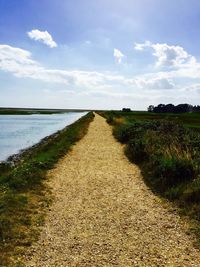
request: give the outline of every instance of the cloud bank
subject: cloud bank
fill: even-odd
[[[181,92],[185,94],[195,92],[199,94],[200,74],[200,65],[196,60],[192,63],[190,62],[191,56],[184,50],[180,49],[181,57],[178,52],[172,57],[174,61],[170,61],[165,48],[167,46],[155,46],[153,52],[154,53],[159,50],[163,51],[163,47],[164,47],[164,54],[168,56],[168,60],[165,58],[164,62],[158,59],[164,55],[155,58],[157,58],[156,64],[161,61],[165,66],[168,61],[169,70],[163,71],[158,71],[135,76],[131,77],[127,77],[123,75],[109,72],[85,71],[80,70],[54,69],[46,68],[36,60],[34,60],[32,55],[29,51],[19,48],[3,44],[0,44],[0,70],[10,73],[19,78],[29,78],[41,81],[47,83],[54,83],[62,85],[62,90],[70,91],[77,95],[89,95],[92,97],[100,97],[111,96],[122,99],[140,99],[141,102],[143,97],[147,104],[150,96],[154,100],[165,96],[166,102],[169,96],[171,100],[181,96]],[[142,51],[146,46],[140,44],[136,49]],[[178,48],[174,45],[172,49],[176,49]],[[181,82],[182,80],[187,81],[187,83]],[[177,64],[173,63],[175,62],[180,62]],[[170,96],[168,92],[170,89]]]
[[[131,78],[128,78],[121,75],[91,71],[71,70],[49,69],[45,68],[38,62],[32,59],[32,55],[29,51],[19,48],[14,47],[7,45],[0,45],[0,69],[4,71],[12,73],[15,77],[33,78],[31,79],[41,80],[45,82],[50,82],[59,83],[70,86],[77,86],[84,87],[88,89],[97,90],[104,87],[106,90],[110,90],[111,87],[123,86],[127,86],[132,88],[145,89],[161,89],[171,89],[175,87],[170,77],[166,77],[162,74],[158,75],[151,75],[143,76],[143,75]]]

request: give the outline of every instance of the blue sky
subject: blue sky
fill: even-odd
[[[44,0],[40,1],[36,0],[0,0],[0,106],[58,108],[120,109],[124,107],[130,107],[137,110],[146,110],[149,104],[170,103],[184,103],[199,104],[200,90],[200,40],[199,36],[200,14],[200,2],[196,0],[185,1],[181,0],[116,0],[70,0]]]

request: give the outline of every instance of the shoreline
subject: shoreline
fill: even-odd
[[[46,136],[41,139],[36,143],[27,147],[21,149],[16,153],[12,154],[9,156],[4,160],[0,160],[0,168],[1,170],[1,165],[9,165],[13,166],[23,159],[23,157],[30,156],[32,155],[33,150],[39,148],[40,146],[45,144],[49,142],[53,139],[59,136],[63,131],[67,130],[67,126],[68,127],[89,113],[90,112],[88,112],[72,123],[71,123],[63,128],[51,134]],[[32,114],[26,114],[29,115],[35,115],[34,113]],[[53,113],[51,114],[55,114],[57,113]],[[73,111],[68,111],[71,112]],[[4,115],[6,115],[5,113]]]

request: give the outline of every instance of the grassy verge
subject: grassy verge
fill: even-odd
[[[104,112],[102,114],[113,127],[113,133],[117,140],[125,144],[125,152],[130,161],[139,164],[143,172],[143,176],[147,185],[151,187],[152,191],[170,200],[180,208],[179,211],[183,214],[189,216],[195,224],[195,231],[200,241],[200,133],[184,127],[184,121],[178,123],[166,117],[164,120],[159,119],[149,120],[139,120],[134,118],[133,114],[128,115],[121,112]],[[194,114],[194,117],[199,115]]]
[[[143,111],[121,112],[123,111],[111,111],[107,112],[101,112],[101,114],[106,114],[107,119],[111,121],[113,117],[120,117],[127,121],[125,122],[130,122],[134,120],[140,121],[144,121],[165,120],[169,120],[182,125],[186,128],[190,128],[195,129],[198,131],[200,130],[200,112],[186,113],[155,113]]]
[[[48,189],[45,187],[44,182],[47,170],[51,169],[59,159],[61,157],[79,140],[86,134],[89,124],[93,118],[93,113],[90,112],[71,125],[53,135],[46,138],[37,145],[23,153],[21,157],[11,164],[7,163],[0,165],[0,266],[22,266],[19,260],[21,256],[26,249],[26,247],[31,245],[33,241],[37,239],[41,224],[42,226],[45,211],[49,204],[50,200],[47,193]]]

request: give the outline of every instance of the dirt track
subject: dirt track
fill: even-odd
[[[185,228],[182,221],[167,206],[162,204],[159,198],[153,195],[143,182],[139,169],[128,161],[124,155],[122,146],[116,142],[112,135],[110,127],[101,116],[96,115],[94,121],[90,125],[88,133],[59,163],[50,173],[51,178],[49,182],[55,196],[51,209],[48,213],[45,226],[40,239],[33,247],[30,254],[27,258],[27,267],[33,266],[38,267],[99,266],[149,266],[181,266],[200,266],[200,252],[193,247],[191,237],[185,234]]]

